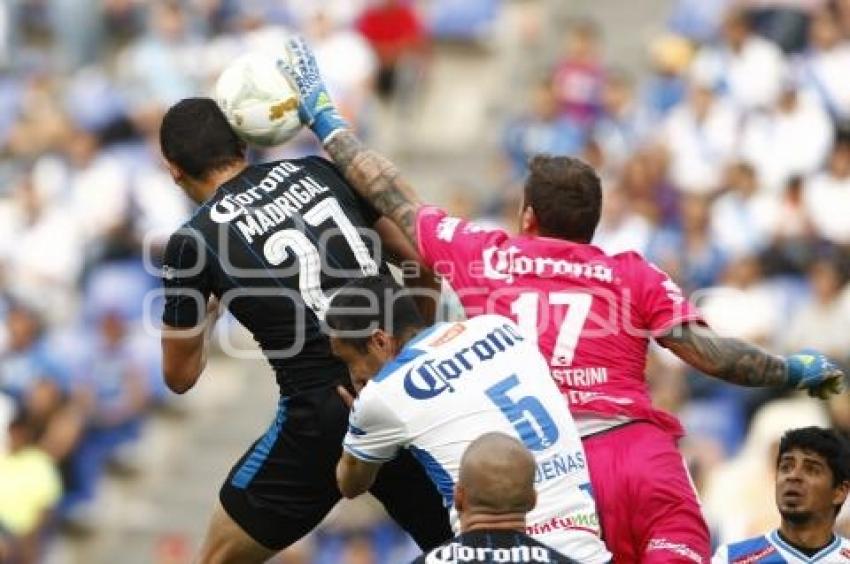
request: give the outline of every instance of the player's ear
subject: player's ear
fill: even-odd
[[[847,498],[850,491],[850,481],[843,481],[834,488],[833,495],[833,505],[842,506]]]
[[[170,174],[175,183],[179,185],[184,180],[186,176],[184,171],[177,165],[166,159],[163,159],[164,163]]]
[[[369,347],[373,349],[373,351],[383,357],[393,354],[394,351],[392,350],[393,342],[392,336],[383,330],[379,328],[374,330],[374,331],[370,337],[368,343]]]
[[[454,499],[454,507],[459,513],[464,511],[466,503],[465,496],[465,492],[460,484],[455,484],[454,489],[453,495]]]
[[[535,212],[531,206],[523,203],[524,207],[521,211],[519,225],[521,234],[536,235],[538,232],[538,224]]]

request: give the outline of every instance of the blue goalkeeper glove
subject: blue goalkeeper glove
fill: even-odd
[[[316,135],[323,144],[329,141],[337,131],[350,128],[349,124],[342,118],[333,104],[321,77],[315,57],[303,37],[297,36],[287,41],[288,59],[280,58],[277,62],[279,70],[289,76],[298,88],[300,100],[299,109],[299,116],[303,124],[309,127]]]
[[[789,387],[796,389],[806,389],[810,396],[826,400],[830,395],[843,393],[845,375],[841,369],[824,355],[816,351],[810,350],[804,350],[786,358],[786,362],[788,370]]]

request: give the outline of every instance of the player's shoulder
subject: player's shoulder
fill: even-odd
[[[502,226],[488,220],[473,220],[449,214],[446,210],[437,206],[428,204],[419,208],[417,217],[421,224],[425,224],[430,229],[437,240],[447,243],[453,243],[457,239],[467,238],[471,236],[483,236],[492,235],[510,237]]]
[[[166,243],[164,257],[172,257],[188,251],[196,252],[205,247],[203,231],[202,227],[198,225],[198,220],[193,216],[184,222],[178,229],[171,233]]]
[[[838,556],[842,559],[841,562],[850,562],[850,539],[845,537],[837,536],[839,543],[837,550]]]
[[[459,323],[470,329],[474,333],[488,333],[492,330],[501,329],[507,330],[518,335],[519,328],[514,321],[507,317],[497,314],[489,313],[476,316],[463,321]]]
[[[629,250],[613,254],[606,255],[609,260],[616,264],[625,266],[631,268],[639,268],[643,267],[652,268],[653,264],[640,253],[633,250]]]
[[[304,155],[306,156],[296,158],[284,159],[263,164],[258,166],[270,169],[281,167],[289,168],[292,172],[301,171],[307,174],[329,174],[340,179],[344,178],[342,173],[335,163],[319,155]]]
[[[769,557],[779,555],[779,550],[771,541],[768,535],[760,535],[754,537],[722,545],[718,547],[712,559],[712,564],[720,564],[746,562],[756,564]]]

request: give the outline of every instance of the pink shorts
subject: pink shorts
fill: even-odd
[[[651,423],[640,421],[589,437],[583,441],[604,539],[617,564],[646,563],[709,563],[711,558],[709,534],[693,486],[673,436]]]

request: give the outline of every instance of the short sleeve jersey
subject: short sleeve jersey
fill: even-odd
[[[274,368],[282,391],[288,393],[347,379],[347,368],[331,354],[328,339],[320,324],[333,292],[352,278],[387,271],[378,254],[380,246],[371,228],[379,215],[353,192],[333,164],[317,156],[250,166],[218,188],[185,225],[170,237],[164,254],[162,274],[166,297],[163,315],[164,325],[179,328],[195,328],[203,321],[209,296],[214,294],[251,333]]]
[[[807,564],[816,562],[824,564],[850,564],[850,543],[847,539],[836,535],[828,545],[814,554],[808,555],[786,542],[775,529],[767,534],[728,544],[719,546],[712,559],[711,564]]]
[[[651,420],[676,435],[682,434],[681,426],[673,416],[652,407],[644,375],[649,340],[684,322],[701,320],[700,315],[666,274],[636,253],[630,252],[609,256],[596,246],[543,237],[513,236],[502,230],[486,230],[434,207],[423,207],[417,217],[417,236],[420,252],[425,263],[446,279],[458,295],[468,317],[493,312],[514,319],[526,335],[535,341],[548,362],[552,376],[577,417],[589,416],[618,417]]]
[[[538,495],[537,506],[528,514],[526,532],[540,541],[585,563],[606,562],[611,558],[602,541],[582,443],[567,406],[560,397],[548,373],[548,366],[536,346],[522,335],[515,324],[502,316],[484,315],[459,323],[440,323],[423,332],[405,346],[401,353],[363,388],[353,406],[343,448],[354,457],[369,462],[383,462],[394,458],[400,449],[408,449],[423,466],[451,512],[453,527],[459,528],[453,505],[453,488],[458,479],[461,457],[468,445],[486,432],[500,432],[521,440],[536,459],[535,487]]]

